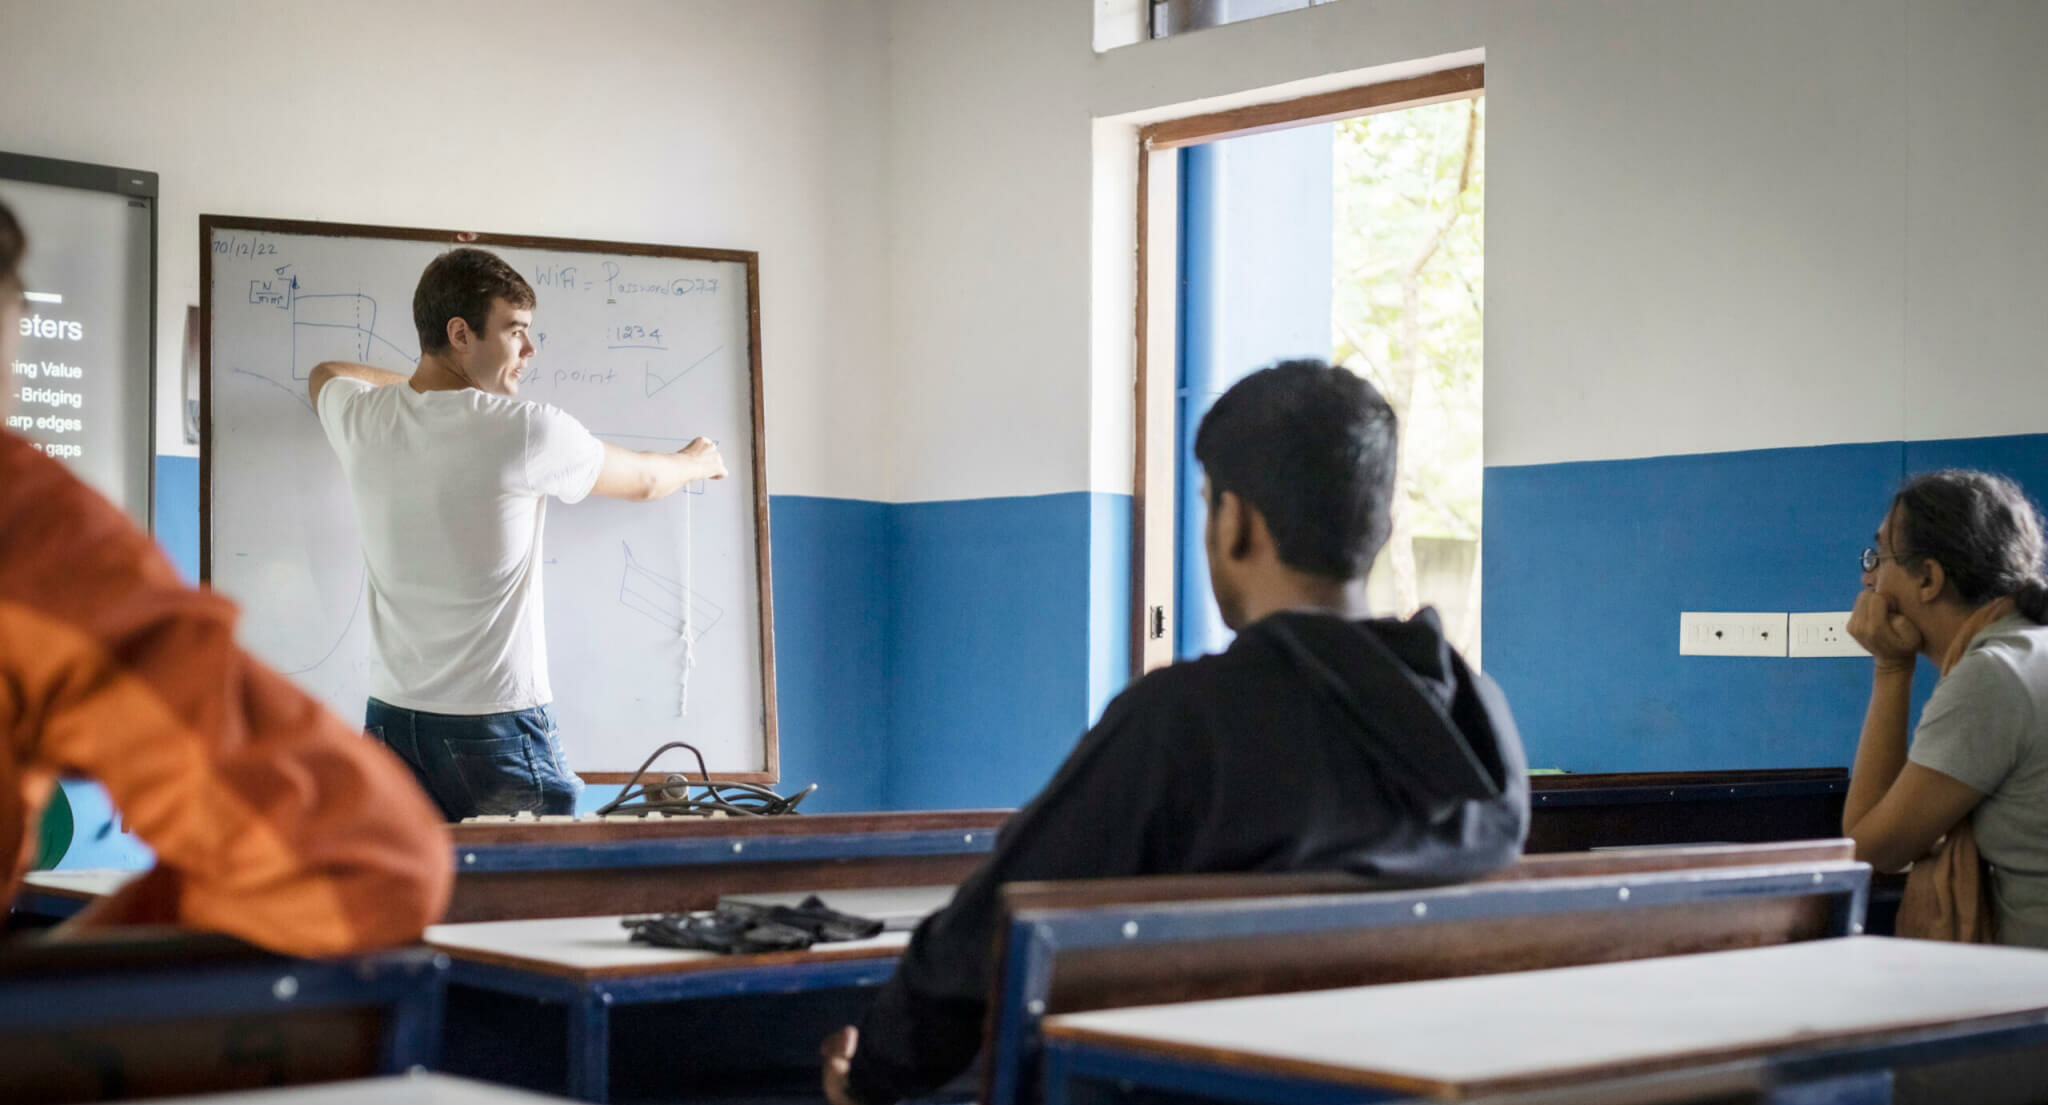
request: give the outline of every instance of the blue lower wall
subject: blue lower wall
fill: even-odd
[[[156,539],[186,578],[194,581],[198,580],[200,535],[199,518],[200,472],[198,458],[159,455],[155,472],[154,532]]]
[[[849,811],[883,809],[892,734],[889,699],[895,668],[888,644],[894,637],[895,604],[891,601],[894,554],[894,507],[875,502],[778,495],[771,499],[771,543],[776,640],[778,733],[782,777],[790,790],[817,781],[821,789],[804,804],[808,811]]]
[[[1680,610],[1846,610],[1861,585],[1855,563],[1903,473],[1945,466],[1986,467],[2048,492],[2048,434],[2011,437],[1867,444],[1488,469],[1485,490],[1485,665],[1508,692],[1534,764],[1580,771],[1677,770],[1848,764],[1868,690],[1868,662],[1858,659],[1767,660],[1677,656],[1676,625]],[[1035,792],[1128,675],[1130,496],[1078,493],[908,504],[783,495],[771,497],[781,756],[787,786],[819,782],[818,811],[1015,805]],[[197,462],[168,456],[158,464],[157,535],[187,575],[197,574]],[[64,866],[132,865],[147,853],[112,829],[104,797],[72,784],[80,831]]]
[[[1918,472],[1951,467],[1977,468],[2003,474],[2019,482],[2038,505],[2048,498],[2048,433],[1994,437],[1934,440],[1905,443],[1903,467],[1907,471]]]
[[[1091,559],[1088,716],[1091,724],[1111,699],[1130,682],[1134,624],[1132,555],[1133,551],[1134,501],[1129,495],[1091,494],[1092,534],[1089,547]]]
[[[2048,435],[1865,444],[1488,469],[1485,483],[1484,662],[1512,702],[1533,764],[1586,772],[1849,765],[1869,692],[1868,660],[1679,657],[1677,617],[1684,610],[1812,611],[1849,609],[1861,585],[1855,556],[1871,539],[1903,474],[1950,466],[1988,469],[2014,477],[2038,499],[2048,490]],[[1923,700],[1933,678],[1924,664],[1917,695]]]
[[[1118,657],[1110,643],[1091,648],[1090,597],[1099,590],[1115,599],[1114,587],[1096,578],[1090,545],[1098,511],[1129,514],[1129,497],[1075,493],[896,505],[897,542],[893,728],[884,807],[895,809],[1016,805],[1039,789],[1091,721],[1091,687],[1121,682],[1090,664],[1129,664],[1127,643]],[[1126,522],[1123,557],[1129,548]]]
[[[894,504],[783,495],[771,497],[781,755],[786,786],[819,782],[818,809],[915,809],[1014,806],[1038,790],[1129,672],[1129,495],[1073,494]]]

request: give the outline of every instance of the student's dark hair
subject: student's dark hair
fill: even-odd
[[[2048,552],[2039,511],[2017,483],[1997,474],[1952,468],[1911,477],[1892,499],[1892,545],[1904,562],[1938,561],[1961,601],[1973,607],[2009,595],[2020,612],[2037,624],[2048,624],[2048,578],[2043,575]]]
[[[27,249],[26,235],[15,215],[4,203],[0,203],[0,281],[20,279],[20,267]]]
[[[537,302],[532,287],[514,268],[495,254],[476,248],[456,248],[432,260],[422,273],[413,300],[414,320],[423,354],[442,352],[448,348],[447,323],[452,318],[462,317],[474,333],[483,334],[493,298],[502,298],[516,308],[531,309]]]
[[[1398,436],[1395,413],[1372,385],[1354,373],[1314,358],[1282,361],[1247,376],[1221,395],[1201,422],[1194,444],[1195,456],[1209,480],[1212,509],[1227,490],[1263,515],[1282,562],[1302,572],[1346,581],[1366,575],[1390,531]]]

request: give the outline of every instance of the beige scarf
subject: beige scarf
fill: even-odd
[[[1897,936],[1976,943],[1996,942],[1995,911],[1989,898],[1989,882],[1975,842],[1970,816],[1966,816],[1936,843],[1929,855],[1916,862],[1909,873],[1896,922]],[[1972,641],[1988,625],[2014,612],[2014,601],[2007,596],[1985,605],[1964,623],[1941,661],[1940,672],[1945,677],[1962,657]]]

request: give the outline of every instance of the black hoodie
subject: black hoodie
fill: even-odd
[[[849,1082],[858,1100],[874,1105],[925,1095],[968,1067],[981,1043],[1000,885],[1017,881],[1214,872],[1341,871],[1414,883],[1458,881],[1505,866],[1518,856],[1528,826],[1528,775],[1517,732],[1501,691],[1449,647],[1433,610],[1408,619],[1349,622],[1326,614],[1276,613],[1241,632],[1226,652],[1158,670],[1135,682],[1112,702],[1041,793],[1007,822],[991,857],[964,882],[949,905],[921,924],[893,976],[863,1019]]]

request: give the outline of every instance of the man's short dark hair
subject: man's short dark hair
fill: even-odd
[[[1313,358],[1282,361],[1245,377],[1221,396],[1203,418],[1193,450],[1209,481],[1212,510],[1227,490],[1263,515],[1281,561],[1297,570],[1330,579],[1347,580],[1365,576],[1390,532],[1398,437],[1396,414],[1371,384],[1354,373]]]
[[[493,299],[503,298],[515,308],[531,309],[537,300],[532,288],[517,270],[493,253],[475,248],[456,248],[434,259],[421,274],[413,301],[413,314],[422,354],[442,352],[448,348],[447,323],[451,318],[463,318],[474,333],[483,334]]]

